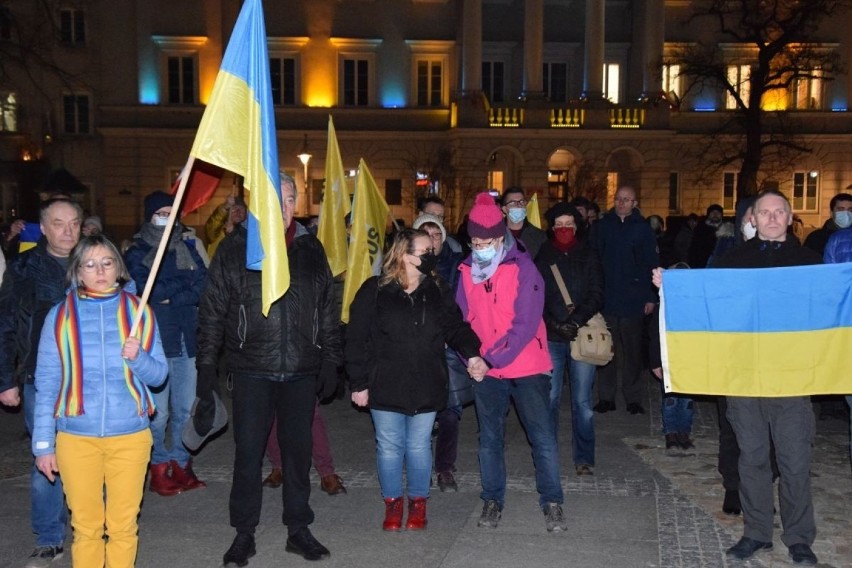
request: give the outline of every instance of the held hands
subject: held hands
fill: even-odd
[[[35,464],[37,468],[51,483],[55,481],[55,474],[59,473],[55,454],[48,454],[44,455],[38,456],[35,459]]]
[[[122,357],[127,360],[134,361],[138,356],[140,348],[140,340],[135,337],[128,337],[122,349]]]
[[[354,404],[359,407],[366,407],[369,402],[369,388],[364,390],[351,393],[351,399]]]
[[[479,383],[483,380],[489,369],[488,365],[482,357],[477,356],[469,359],[467,370],[471,378]]]

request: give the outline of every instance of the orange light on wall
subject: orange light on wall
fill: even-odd
[[[788,107],[788,103],[787,90],[778,88],[768,91],[762,96],[761,109],[765,111],[777,111],[786,110]]]
[[[323,40],[312,38],[308,46],[302,53],[303,93],[303,102],[310,107],[331,107],[337,103],[337,59],[338,55],[337,48],[327,39]]]

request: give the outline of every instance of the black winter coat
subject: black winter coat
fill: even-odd
[[[595,313],[603,310],[604,300],[604,281],[602,265],[595,251],[581,242],[566,253],[559,252],[549,240],[542,247],[538,255],[536,264],[545,282],[545,303],[543,316],[546,324],[571,322],[582,328]],[[574,306],[573,312],[569,313],[550,266],[554,264],[559,269]],[[552,332],[548,324],[548,341],[560,341],[559,337],[552,337]]]
[[[15,257],[6,270],[0,290],[0,393],[16,386],[18,375],[27,383],[33,383],[38,349],[42,328],[48,312],[56,304],[64,299],[66,292],[66,271],[60,263],[47,253],[46,240],[43,236],[36,247]]]
[[[233,373],[263,376],[275,380],[286,380],[318,375],[324,359],[336,365],[342,364],[342,343],[339,330],[339,314],[333,292],[333,279],[321,243],[299,224],[294,240],[288,248],[288,256],[291,281],[287,293],[271,306],[268,317],[262,316],[261,272],[246,269],[246,230],[240,227],[222,241],[209,267],[208,280],[199,305],[199,322],[197,364],[216,366],[219,351],[224,345],[227,368]]]
[[[448,398],[448,373],[445,355],[445,343],[454,349],[465,359],[479,355],[480,340],[464,320],[451,291],[445,282],[427,276],[410,296],[395,282],[379,288],[377,276],[367,280],[358,291],[350,308],[350,320],[346,332],[345,359],[352,392],[369,389],[369,404],[371,409],[399,412],[408,415],[445,409]]]

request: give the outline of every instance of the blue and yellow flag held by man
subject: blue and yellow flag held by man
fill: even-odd
[[[736,396],[773,397],[852,393],[852,263],[781,268],[680,270],[664,271],[661,292],[660,334],[666,392]]]
[[[266,35],[261,0],[246,0],[243,4],[228,45],[206,109],[203,115],[190,155],[243,176],[245,188],[251,191],[248,220],[247,268],[262,271],[262,312],[267,314],[272,303],[283,295],[289,286],[290,279],[285,240],[278,155]]]

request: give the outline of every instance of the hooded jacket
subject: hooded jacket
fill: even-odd
[[[523,246],[507,231],[504,243],[507,252],[492,277],[481,284],[474,284],[471,275],[471,255],[460,265],[461,277],[456,298],[462,313],[482,342],[481,355],[491,368],[486,375],[500,379],[513,379],[551,372],[552,365],[547,345],[547,336],[542,316],[544,303],[544,283],[541,275]]]

